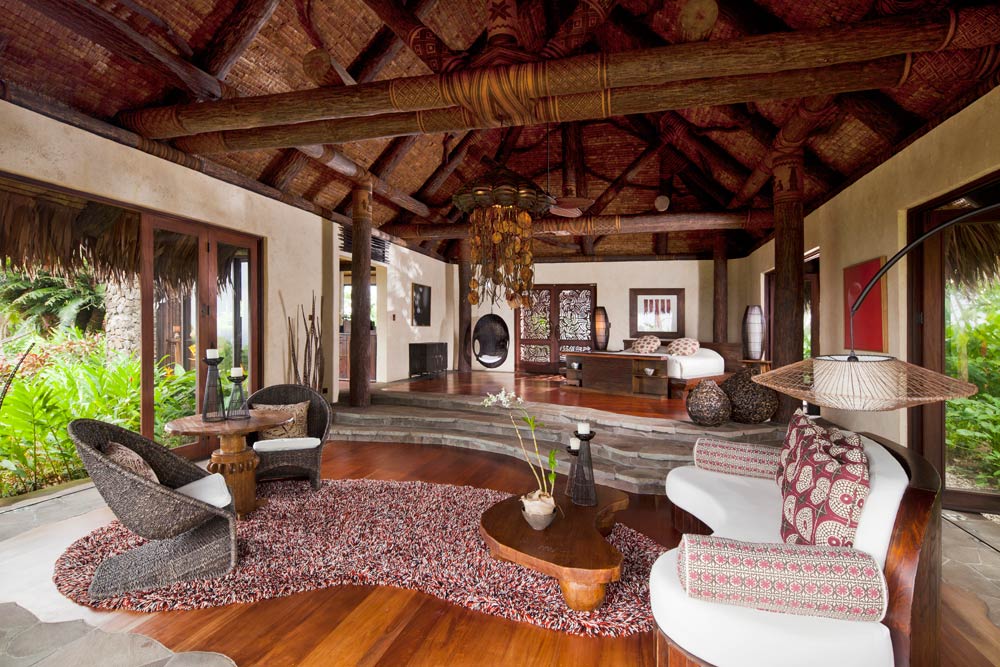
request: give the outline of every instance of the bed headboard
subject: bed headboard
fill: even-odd
[[[742,345],[739,343],[729,343],[699,342],[700,346],[709,349],[713,350],[720,354],[724,359],[726,372],[737,372],[744,368],[741,362],[742,356]],[[624,349],[629,350],[636,339],[624,339]],[[663,345],[667,345],[673,341],[666,339],[661,339]]]

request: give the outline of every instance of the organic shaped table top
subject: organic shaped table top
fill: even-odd
[[[269,410],[250,410],[250,418],[242,420],[227,420],[215,422],[207,422],[203,420],[201,415],[193,415],[175,419],[166,424],[164,428],[166,432],[175,435],[200,436],[229,436],[244,435],[291,422],[293,418],[292,414],[288,412]]]

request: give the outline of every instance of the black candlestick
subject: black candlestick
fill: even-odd
[[[246,378],[246,375],[235,377],[231,376],[229,379],[233,384],[233,388],[230,396],[228,416],[229,420],[249,420],[250,416],[245,393],[243,389],[243,383]]]
[[[571,465],[564,491],[565,496],[572,496],[572,491],[574,480],[576,473],[577,464],[579,453],[579,448],[575,449],[567,445],[566,450],[571,456]]]
[[[571,481],[572,491],[570,495],[573,503],[579,506],[595,506],[597,502],[589,441],[596,435],[592,432],[585,434],[575,433],[574,435],[581,440],[581,444],[576,465],[573,471]]]
[[[203,398],[202,419],[206,422],[219,422],[227,419],[222,381],[218,369],[221,358],[204,358],[204,362],[207,366],[206,378]]]

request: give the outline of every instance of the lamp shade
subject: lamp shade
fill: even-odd
[[[594,316],[593,329],[594,333],[595,349],[599,351],[605,351],[608,345],[610,332],[610,323],[605,307],[597,307],[594,311]]]
[[[760,305],[749,305],[745,311],[742,324],[742,350],[743,358],[749,360],[762,360],[764,356],[764,345],[766,330],[766,323],[763,311]]]
[[[976,386],[921,367],[901,361],[893,357],[880,355],[858,355],[854,361],[847,355],[828,355],[805,360],[752,377],[753,381],[787,395],[824,407],[854,411],[886,411],[970,396],[977,392]]]

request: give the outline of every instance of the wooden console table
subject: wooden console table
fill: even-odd
[[[623,555],[605,539],[615,525],[615,513],[628,507],[629,499],[623,491],[597,485],[597,506],[581,507],[573,504],[569,498],[558,492],[557,498],[562,514],[558,509],[553,523],[545,530],[537,531],[530,527],[521,514],[520,497],[514,496],[489,507],[481,518],[480,531],[494,558],[510,561],[557,578],[567,605],[576,611],[592,611],[604,602],[606,585],[619,579]]]
[[[242,520],[257,507],[255,471],[259,463],[259,458],[252,448],[246,446],[245,435],[291,422],[294,418],[290,412],[255,410],[250,410],[251,418],[246,420],[228,420],[216,422],[204,422],[201,415],[178,418],[165,425],[165,432],[175,435],[200,436],[219,436],[220,448],[215,450],[207,467],[210,472],[222,474],[231,492],[237,517]]]

